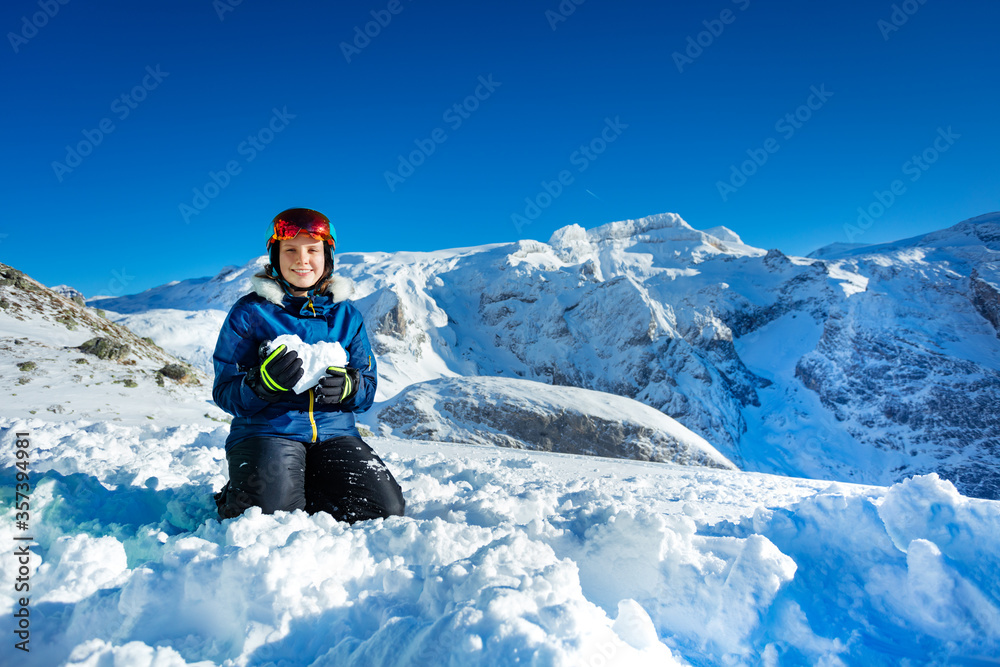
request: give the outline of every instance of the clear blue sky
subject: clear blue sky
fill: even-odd
[[[545,241],[558,228],[575,222],[586,227],[670,210],[698,228],[727,225],[753,245],[799,254],[849,237],[844,228],[897,181],[898,197],[855,241],[878,242],[916,235],[1000,208],[1000,51],[996,48],[1000,3],[927,1],[891,2],[768,2],[753,0],[671,3],[595,0],[561,2],[373,0],[349,2],[233,0],[109,1],[11,0],[0,11],[4,124],[0,258],[47,284],[69,283],[87,294],[131,293],[176,279],[213,275],[224,265],[242,264],[263,251],[263,231],[272,216],[288,206],[316,207],[337,225],[341,251],[424,250],[535,238]],[[744,182],[731,171],[753,156],[768,157]],[[424,147],[412,174],[398,163]],[[207,187],[212,199],[198,200],[214,171],[224,188]],[[547,201],[542,181],[559,183],[559,195]],[[514,225],[512,214],[539,214],[527,224]],[[926,151],[933,164],[907,162]],[[526,197],[548,206],[527,211]],[[66,153],[82,144],[79,161]]]

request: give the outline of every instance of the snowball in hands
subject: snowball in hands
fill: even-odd
[[[300,394],[315,386],[326,373],[327,368],[331,366],[345,367],[348,361],[348,357],[346,352],[339,342],[321,342],[314,344],[305,343],[296,335],[280,335],[268,343],[268,354],[284,343],[288,350],[295,351],[302,362],[303,374],[301,378],[292,389],[296,394]]]

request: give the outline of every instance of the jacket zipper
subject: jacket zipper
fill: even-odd
[[[309,419],[311,424],[312,430],[312,438],[311,442],[316,442],[318,434],[317,431],[317,426],[314,417],[313,409],[314,403],[314,393],[313,389],[309,389]]]

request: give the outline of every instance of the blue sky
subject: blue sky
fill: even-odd
[[[537,238],[574,222],[586,227],[668,211],[678,213],[697,229],[726,224],[753,245],[800,255],[833,241],[882,242],[930,231],[1000,208],[998,2],[769,2],[750,0],[673,3],[552,0],[535,2],[395,0],[350,2],[197,0],[86,3],[79,0],[14,0],[0,11],[5,128],[0,258],[47,284],[69,283],[89,295],[133,293],[172,280],[209,275],[262,253],[265,225],[278,211],[291,206],[317,207],[335,221],[342,251],[426,250]],[[875,214],[857,227],[858,207]]]

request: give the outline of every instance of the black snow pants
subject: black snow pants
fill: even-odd
[[[349,522],[404,514],[404,503],[401,488],[383,462],[362,439],[352,436],[343,436],[316,443],[307,443],[275,437],[253,437],[237,443],[227,453],[230,482],[215,496],[220,519],[236,517],[252,506],[261,507],[264,513],[302,509],[311,514],[325,510],[338,520]]]

